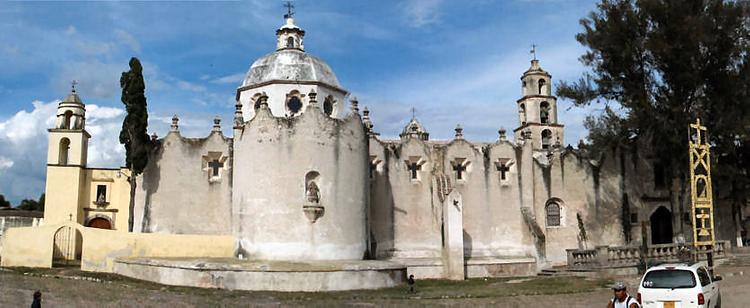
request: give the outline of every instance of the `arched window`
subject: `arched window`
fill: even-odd
[[[546,129],[542,131],[541,136],[542,145],[542,149],[549,149],[552,135],[550,130]]]
[[[333,108],[335,103],[335,101],[332,96],[329,95],[325,100],[323,106],[323,110],[326,115],[331,116],[333,112]]]
[[[294,48],[295,42],[293,37],[288,37],[287,40],[287,48]]]
[[[64,115],[63,121],[60,128],[65,129],[71,129],[71,123],[73,112],[69,110],[65,112]]]
[[[543,90],[546,84],[546,81],[544,79],[540,79],[538,82],[538,89],[539,93],[537,94],[541,95],[543,94]],[[546,94],[546,91],[545,92]]]
[[[58,164],[61,165],[67,165],[68,163],[69,152],[70,146],[70,140],[67,138],[63,138],[60,140],[59,149],[59,157]]]
[[[526,111],[525,104],[520,104],[519,107],[519,114],[520,120],[523,126],[526,122]]]
[[[293,95],[288,99],[287,103],[287,107],[289,111],[291,116],[295,115],[296,114],[300,111],[302,106],[302,102],[300,100],[297,96]]]
[[[561,222],[561,207],[557,202],[553,201],[547,204],[546,209],[546,219],[548,227],[556,226],[560,226]]]
[[[542,102],[540,105],[540,122],[543,124],[548,124],[549,122],[549,115],[550,107],[548,102]]]

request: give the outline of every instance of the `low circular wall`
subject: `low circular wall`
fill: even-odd
[[[369,260],[300,262],[239,260],[230,258],[214,259],[164,258],[125,258],[114,261],[114,273],[138,279],[169,285],[238,290],[269,291],[300,291],[304,292],[335,291],[362,289],[374,289],[399,286],[406,282],[406,267],[399,263]]]

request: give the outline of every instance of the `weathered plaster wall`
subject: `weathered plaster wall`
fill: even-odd
[[[251,258],[276,260],[329,259],[363,259],[366,247],[366,206],[368,193],[367,150],[367,139],[359,114],[351,114],[342,120],[327,117],[319,108],[309,107],[302,115],[292,118],[277,118],[272,116],[269,109],[261,108],[256,116],[246,124],[240,135],[235,137],[234,149],[235,165],[232,214],[234,233],[240,240],[240,252]],[[303,207],[306,203],[306,178],[311,171],[319,174],[315,180],[319,189],[320,203],[325,209],[323,216],[313,223],[306,217]]]
[[[235,240],[234,236],[190,235],[143,233],[126,233],[90,228],[83,228],[82,270],[112,272],[115,259],[123,257],[151,257],[155,258],[164,257],[207,258],[226,258],[234,256],[235,248]]]
[[[46,225],[48,226],[24,227],[11,228],[7,230],[2,238],[2,248],[0,262],[0,266],[14,266],[37,267],[43,267],[48,268],[52,266],[53,241],[53,236],[58,227]]]
[[[29,227],[36,226],[40,225],[43,221],[43,213],[36,212],[22,211],[17,211],[0,211],[0,254],[2,251],[2,239],[6,233],[7,230],[11,228],[24,227]],[[23,215],[19,214],[15,216],[13,212],[23,212]]]
[[[185,138],[175,131],[170,132],[167,136],[159,140],[159,144],[150,156],[148,165],[137,183],[134,231],[181,234],[231,234],[231,223],[232,157],[232,140],[223,136],[220,130],[214,130],[208,137],[199,139]],[[215,159],[223,163],[217,176],[213,176],[213,170],[208,164]]]
[[[442,254],[442,244],[441,233],[442,213],[440,201],[433,201],[433,174],[435,165],[432,161],[432,150],[429,144],[416,138],[409,137],[400,143],[375,144],[371,149],[370,156],[382,161],[382,171],[378,171],[373,183],[374,191],[372,207],[373,215],[377,219],[374,223],[373,230],[376,241],[383,244],[378,246],[377,256],[385,258],[439,258]],[[412,179],[408,166],[411,161],[421,165],[416,179]],[[382,221],[386,225],[379,225]]]

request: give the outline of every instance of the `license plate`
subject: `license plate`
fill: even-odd
[[[664,308],[675,308],[675,302],[673,301],[666,301],[668,302],[664,302],[663,307]]]

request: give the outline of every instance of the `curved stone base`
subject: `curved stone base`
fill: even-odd
[[[294,262],[274,261],[241,260],[229,258],[123,258],[114,261],[114,273],[130,277],[170,285],[239,290],[274,291],[302,291],[306,292],[325,291],[336,291],[360,289],[375,289],[403,285],[406,280],[406,266],[393,262],[367,260]]]

